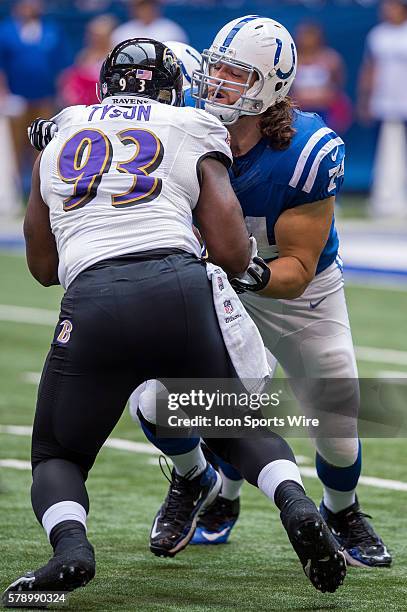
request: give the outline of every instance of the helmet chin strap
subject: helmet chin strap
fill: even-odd
[[[242,116],[255,116],[261,114],[263,105],[263,103],[259,101],[259,110],[257,111],[251,112],[244,108],[244,103],[242,106],[238,107],[231,105],[227,108],[224,106],[221,107],[209,102],[205,102],[205,110],[214,116],[215,116],[225,125],[231,125],[237,122],[238,119]]]
[[[231,125],[235,123],[238,119],[240,115],[240,109],[236,108],[232,106],[230,108],[220,107],[209,103],[205,103],[205,111],[216,117],[225,125]]]
[[[252,116],[257,115],[261,113],[264,105],[262,100],[254,99],[246,99],[261,93],[262,86],[258,92],[258,86],[256,87],[257,80],[254,85],[247,90],[244,95],[244,99],[240,98],[232,105],[228,107],[222,106],[218,106],[216,103],[207,101],[205,105],[205,110],[216,117],[225,125],[231,125],[237,122],[240,117],[245,115]],[[217,92],[221,87],[222,83],[218,83]]]
[[[100,93],[100,85],[97,81],[95,84],[95,86],[96,96],[100,103],[102,101]]]

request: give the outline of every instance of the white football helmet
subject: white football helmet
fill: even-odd
[[[172,41],[166,41],[164,44],[171,49],[178,59],[183,75],[183,90],[191,88],[192,76],[194,71],[200,68],[202,61],[202,56],[196,49],[189,45],[180,42]]]
[[[210,48],[203,51],[201,68],[193,73],[193,96],[200,104],[204,103],[207,111],[216,116],[226,125],[232,124],[242,115],[259,115],[286,97],[296,74],[297,62],[297,53],[293,39],[285,27],[272,19],[255,15],[249,15],[232,21],[223,27],[216,36]],[[212,66],[222,64],[247,72],[247,78],[242,96],[231,106],[215,100],[219,90],[241,92],[242,84],[230,80],[213,77],[210,75]],[[207,99],[208,87],[216,88],[211,100]],[[256,78],[253,84],[253,74]]]

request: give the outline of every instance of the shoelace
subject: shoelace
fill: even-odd
[[[366,545],[380,545],[380,542],[369,523],[364,519],[368,518],[372,520],[371,516],[359,510],[355,510],[347,515],[348,520],[349,532],[347,540],[347,545],[349,548],[362,543]]]
[[[171,471],[167,458],[160,454],[159,461],[160,468],[164,476],[170,484],[169,490],[164,504],[165,522],[171,523],[182,522],[190,513],[190,505],[194,500],[194,488],[190,486],[191,484],[190,480],[199,467],[195,466],[184,476],[177,475],[175,471]],[[166,472],[165,467],[169,471],[170,478]]]

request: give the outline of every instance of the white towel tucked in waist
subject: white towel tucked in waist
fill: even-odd
[[[213,299],[219,324],[227,350],[238,376],[248,391],[252,393],[260,393],[270,376],[270,371],[268,366],[265,348],[258,329],[248,314],[228,280],[226,273],[220,268],[207,262],[207,271],[208,279],[212,281]]]

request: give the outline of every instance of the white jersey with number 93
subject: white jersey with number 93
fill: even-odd
[[[199,256],[200,247],[192,231],[192,213],[199,197],[199,162],[208,155],[215,156],[228,165],[232,158],[227,141],[227,131],[218,120],[198,109],[173,107],[138,97],[114,97],[104,99],[100,105],[68,107],[54,118],[58,126],[57,135],[43,152],[40,166],[41,194],[50,210],[50,224],[55,236],[59,255],[59,280],[66,289],[80,272],[99,261],[133,253],[158,249],[177,248]]]

